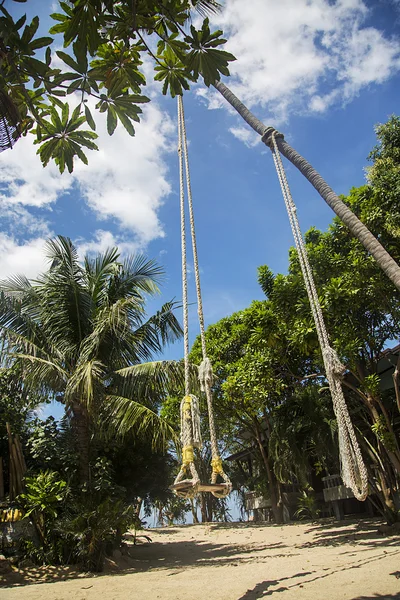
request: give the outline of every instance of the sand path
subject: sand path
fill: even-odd
[[[70,569],[58,568],[25,569],[8,577],[0,591],[0,600],[156,600],[250,600],[272,596],[279,600],[345,600],[400,599],[400,536],[386,537],[378,533],[378,521],[346,522],[338,523],[294,524],[282,526],[251,524],[217,524],[185,526],[146,531],[153,540],[151,544],[143,543],[132,548],[130,557],[122,557],[117,563],[108,563],[108,573],[97,576],[79,575]],[[52,583],[41,583],[46,579]]]

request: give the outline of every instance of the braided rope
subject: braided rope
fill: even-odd
[[[180,404],[181,424],[182,464],[179,472],[173,484],[177,484],[183,481],[190,483],[191,485],[189,489],[183,492],[174,492],[182,497],[194,497],[197,493],[200,479],[194,464],[194,447],[201,447],[200,420],[200,415],[197,397],[191,395],[185,395]],[[192,476],[192,480],[184,479],[188,471]]]
[[[186,234],[185,217],[184,174],[182,146],[182,129],[179,102],[178,105],[178,148],[180,191],[180,215],[182,270],[182,294],[184,341],[184,375],[185,395],[181,403],[181,427],[182,461],[181,468],[173,484],[182,482],[188,470],[192,476],[191,487],[187,492],[174,492],[181,497],[192,497],[196,495],[200,479],[194,464],[194,446],[201,447],[201,442],[198,404],[196,399],[190,395],[189,337],[188,316],[188,299],[187,266]]]
[[[213,492],[213,496],[222,497],[230,493],[232,485],[229,478],[224,472],[218,446],[212,401],[212,391],[213,377],[211,361],[207,357],[205,336],[204,315],[201,290],[200,273],[198,257],[190,173],[188,154],[186,129],[182,96],[178,96],[178,141],[180,165],[181,228],[182,240],[185,240],[184,195],[184,183],[182,157],[183,152],[185,167],[191,236],[198,310],[198,314],[203,360],[199,369],[199,374],[201,389],[205,392],[206,396],[209,420],[210,438],[212,458],[212,468],[211,483],[216,483],[219,475],[226,485],[222,492]],[[183,299],[184,307],[184,313],[187,317],[187,284],[186,247],[182,242],[182,274],[186,295]],[[185,345],[185,388],[187,396],[189,383],[186,379],[186,357],[187,359],[187,370],[189,370],[188,352]],[[186,333],[187,322],[184,321],[184,328]],[[185,251],[185,258],[183,258],[183,251]]]
[[[341,466],[341,473],[344,484],[351,489],[355,497],[361,501],[365,500],[368,494],[368,475],[345,400],[341,384],[341,380],[346,369],[340,360],[335,350],[331,347],[312,273],[305,244],[302,236],[295,205],[290,190],[281,156],[276,141],[277,132],[273,131],[271,138],[272,142],[271,148],[272,154],[288,215],[311,308],[322,353],[326,373],[332,398],[333,406],[338,426],[339,450]]]
[[[188,396],[190,392],[189,350],[188,319],[188,294],[187,271],[187,260],[186,237],[185,214],[184,176],[182,145],[182,134],[179,104],[178,105],[178,151],[179,167],[180,189],[180,221],[181,233],[182,283],[183,324],[184,334],[184,371],[185,395]]]

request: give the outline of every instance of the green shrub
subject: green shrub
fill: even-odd
[[[309,489],[303,490],[302,494],[299,498],[298,504],[298,508],[294,514],[294,517],[301,519],[315,519],[319,517],[321,512],[318,506],[317,501],[313,492],[312,488],[307,488]]]

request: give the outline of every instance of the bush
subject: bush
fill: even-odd
[[[319,517],[321,512],[317,505],[317,501],[313,492],[312,488],[307,488],[309,489],[303,490],[302,494],[299,498],[298,507],[297,511],[294,513],[294,517],[301,519],[315,519]]]
[[[125,504],[117,494],[121,491],[113,485],[109,475],[109,465],[102,459],[94,470],[95,474],[92,485],[73,492],[66,482],[56,472],[46,471],[25,479],[26,491],[17,498],[25,512],[25,518],[30,518],[35,528],[37,535],[35,540],[26,538],[21,541],[20,550],[24,556],[39,564],[78,564],[85,570],[98,572],[102,570],[106,554],[111,554],[121,543],[123,534],[134,525],[137,515],[135,506]]]

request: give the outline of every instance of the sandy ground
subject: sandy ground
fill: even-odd
[[[131,557],[121,557],[117,562],[109,561],[106,574],[94,576],[80,574],[69,568],[28,568],[3,577],[0,592],[0,600],[134,600],[138,599],[191,600],[250,600],[270,596],[283,600],[345,600],[400,599],[400,536],[384,537],[378,530],[379,522],[371,520],[358,522],[348,521],[337,523],[329,522],[310,524],[301,523],[282,526],[237,523],[182,526],[145,531],[152,539],[152,543],[141,543],[130,548]]]

